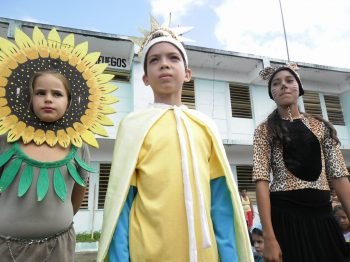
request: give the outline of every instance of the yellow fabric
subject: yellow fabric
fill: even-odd
[[[241,197],[243,209],[245,213],[246,212],[251,211],[250,202],[250,201],[249,197],[246,197],[246,199],[243,197]]]
[[[139,161],[142,155],[141,151],[143,147],[147,145],[145,138],[150,139],[157,139],[156,134],[152,137],[152,130],[158,126],[152,126],[165,114],[165,121],[167,118],[167,109],[157,108],[150,108],[141,112],[132,113],[121,123],[119,128],[114,151],[109,184],[107,192],[104,213],[102,232],[99,247],[97,261],[103,261],[107,256],[110,243],[115,230],[120,213],[126,198],[135,169],[139,166]],[[197,126],[206,127],[197,129],[210,137],[213,144],[211,151],[215,152],[213,160],[213,166],[215,166],[215,157],[217,158],[219,165],[215,167],[222,166],[231,195],[235,217],[233,222],[235,227],[236,235],[236,244],[238,252],[239,261],[253,261],[252,253],[246,226],[244,215],[236,185],[234,183],[230,167],[226,157],[225,152],[218,133],[214,124],[206,117],[195,110],[184,110],[186,115],[193,120],[191,126],[195,122]],[[203,186],[205,193],[205,199],[207,210],[210,210],[209,189]],[[140,175],[137,175],[137,170],[134,184],[139,185]],[[193,191],[195,203],[197,203],[197,190]],[[161,205],[165,203],[155,201],[152,205]],[[179,237],[175,242],[170,244],[177,245],[181,240]],[[213,174],[207,174],[206,179],[215,177]],[[178,201],[178,205],[183,205],[183,199]],[[168,229],[177,232],[171,223],[172,228]],[[186,221],[182,226],[187,229]],[[175,141],[168,141],[176,146]],[[200,256],[198,261],[205,261]],[[173,127],[165,126],[166,130]],[[200,240],[197,247],[200,247],[201,242]],[[121,150],[121,148],[126,148],[129,150]],[[146,236],[153,241],[151,236]],[[133,205],[139,207],[139,203]],[[154,194],[159,194],[159,192],[154,192]],[[155,261],[160,261],[158,257]],[[149,165],[143,165],[148,168]],[[200,231],[196,228],[197,233]],[[148,183],[145,179],[144,183]],[[205,186],[209,187],[209,183]],[[133,206],[133,214],[135,208]],[[214,234],[211,232],[212,238]],[[195,214],[198,214],[197,209]],[[139,190],[138,194],[141,194]],[[182,260],[187,261],[188,259]]]
[[[136,186],[138,191],[130,214],[130,252],[132,261],[187,261],[189,257],[189,246],[182,173],[181,168],[181,157],[175,119],[173,110],[168,110],[156,123],[150,130],[145,139],[140,152],[133,182]],[[196,237],[198,245],[198,261],[218,261],[218,256],[215,238],[210,218],[210,179],[225,175],[223,169],[212,151],[211,137],[203,127],[189,118],[192,132],[195,140],[196,152],[200,152],[198,159],[201,182],[213,246],[206,249],[201,248],[202,243],[197,192],[194,179],[193,168],[191,155],[189,154],[189,165],[191,184],[193,194],[196,231]],[[190,152],[188,137],[186,137],[187,151]]]

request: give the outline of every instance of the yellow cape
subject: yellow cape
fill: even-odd
[[[149,108],[140,112],[135,112],[130,114],[121,122],[119,127],[113,154],[113,158],[110,175],[108,188],[105,201],[103,223],[102,230],[97,259],[98,262],[102,261],[108,257],[108,251],[116,226],[130,187],[130,183],[145,136],[153,125],[168,109],[160,108]],[[231,169],[218,131],[214,123],[209,118],[197,111],[188,109],[184,109],[185,113],[190,115],[192,119],[196,121],[200,124],[206,126],[208,131],[212,138],[215,150],[224,167],[227,184],[231,194],[234,213],[234,222],[236,237],[236,243],[239,261],[245,261],[247,262],[254,261],[253,257],[245,219],[238,191],[232,176]]]

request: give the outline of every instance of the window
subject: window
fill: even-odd
[[[253,167],[248,165],[238,165],[237,167],[236,165],[237,173],[237,178],[239,191],[241,191],[241,189],[246,189],[247,191],[247,193],[253,204],[257,203],[256,202],[256,195],[255,193],[256,189],[255,182],[252,181],[252,171]]]
[[[327,112],[328,116],[328,120],[334,125],[345,125],[344,120],[343,114],[340,101],[339,96],[331,95],[324,95],[324,98]]]
[[[89,180],[88,180],[86,185],[86,189],[82,203],[80,209],[88,209],[88,205],[89,191]]]
[[[185,82],[183,85],[182,91],[182,95],[181,99],[183,104],[187,106],[191,109],[195,109],[195,96],[194,85],[194,81],[192,80],[188,82]]]
[[[98,209],[103,209],[104,207],[105,198],[107,190],[111,165],[110,163],[100,163],[99,189],[98,202]]]
[[[230,83],[229,87],[230,89],[231,106],[232,112],[232,117],[245,118],[252,118],[251,104],[250,97],[249,87],[247,86]]]
[[[303,100],[304,104],[305,112],[315,116],[319,116],[322,117],[322,110],[321,108],[319,95],[317,92],[311,91],[305,91],[304,95],[303,96]]]

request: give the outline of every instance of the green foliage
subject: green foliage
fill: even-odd
[[[101,232],[95,231],[93,235],[93,238],[91,238],[91,233],[82,233],[76,234],[76,242],[94,242],[99,241]]]

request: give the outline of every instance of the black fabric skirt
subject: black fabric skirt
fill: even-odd
[[[330,192],[312,189],[297,190],[284,192],[270,192],[271,206],[271,214],[272,222],[275,234],[281,248],[283,257],[283,262],[350,262],[350,246],[346,243],[340,228],[332,214],[332,209],[330,199]]]

